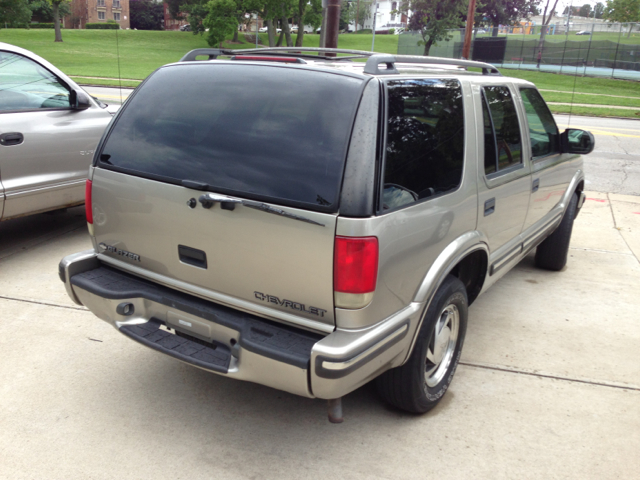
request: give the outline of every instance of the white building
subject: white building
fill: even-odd
[[[376,3],[371,3],[371,13],[370,18],[365,21],[364,25],[364,29],[372,29],[373,27],[375,16],[375,26],[376,30],[402,27],[406,28],[408,20],[406,14],[392,14],[391,12],[398,9],[401,2],[397,0],[393,1],[389,0],[380,0]],[[360,29],[360,25],[358,25],[358,29]]]

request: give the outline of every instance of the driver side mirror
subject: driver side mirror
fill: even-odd
[[[595,146],[595,138],[590,132],[578,129],[567,129],[560,135],[561,141],[561,148],[563,153],[588,154],[592,152]]]
[[[91,107],[91,101],[88,95],[84,91],[78,90],[73,90],[70,92],[69,101],[70,105],[73,110],[85,110]]]

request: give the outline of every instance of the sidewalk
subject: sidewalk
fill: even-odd
[[[0,478],[121,479],[231,478],[448,479],[581,479],[637,478],[640,466],[640,197],[590,192],[575,225],[568,266],[562,273],[535,270],[531,255],[472,305],[462,362],[446,396],[435,410],[423,416],[408,415],[387,407],[368,385],[343,398],[345,423],[335,426],[326,421],[326,404],[249,383],[230,380],[188,366],[133,343],[69,299],[57,275],[57,264],[64,255],[90,248],[82,208],[57,217],[42,215],[0,223],[0,420]]]

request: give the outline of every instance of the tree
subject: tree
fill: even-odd
[[[372,2],[368,2],[364,0],[360,0],[359,4],[353,5],[350,11],[350,21],[359,25],[360,25],[360,29],[364,29],[364,25],[369,18],[371,18],[371,10]]]
[[[51,23],[54,21],[53,12],[51,3],[46,0],[27,0],[29,8],[30,8],[33,14],[32,21]],[[71,13],[69,2],[65,1],[59,5],[59,14],[62,19]]]
[[[607,0],[607,3],[602,17],[611,22],[620,23],[640,22],[640,0]],[[630,36],[633,27],[630,24],[629,29],[628,36]]]
[[[410,30],[417,31],[421,34],[422,38],[420,45],[424,45],[424,55],[428,57],[431,46],[436,44],[440,41],[445,41],[452,38],[451,29],[460,28],[463,24],[463,19],[466,12],[467,5],[465,0],[412,0],[402,4],[401,11],[404,13],[412,12],[409,22],[409,26]]]
[[[130,0],[130,25],[132,29],[145,30],[163,30],[163,22],[164,15],[162,3],[157,3],[152,0]]]
[[[554,16],[555,10],[557,6],[558,0],[552,0],[554,1],[553,5],[549,11],[549,7],[551,0],[547,0],[547,1],[544,8],[543,15],[543,20],[542,25],[544,26],[548,26],[552,17]],[[546,32],[546,29],[541,29],[545,32]],[[548,16],[547,14],[548,11]]]
[[[205,27],[203,25],[203,20],[209,13],[209,9],[207,4],[203,2],[199,3],[183,4],[181,11],[187,14],[187,18],[189,22],[193,36],[198,34],[203,35],[205,31]],[[183,15],[182,13],[177,17],[179,18]]]
[[[191,5],[204,3],[200,0],[164,0],[164,2],[168,4],[168,11],[172,19],[177,20],[184,20],[186,16],[187,10],[185,10],[185,7]]]
[[[527,19],[537,11],[537,6],[541,0],[485,0],[483,4],[477,10],[479,14],[489,19],[490,23],[493,27],[493,36],[498,36],[498,25],[512,25],[523,19]]]
[[[584,4],[579,10],[578,15],[582,17],[589,17],[589,16],[591,12],[591,8],[592,8],[590,4]]]
[[[595,14],[595,18],[601,19],[603,16],[605,7],[603,3],[599,2],[595,4],[594,8]]]
[[[538,47],[537,60],[537,68],[539,68],[541,63],[543,46],[544,46],[545,37],[547,33],[549,23],[555,12],[558,0],[554,0],[554,3],[551,9],[547,15],[549,5],[551,0],[547,0],[544,9],[542,26],[540,34],[540,38]]]
[[[61,21],[61,10],[62,12],[61,6],[67,2],[64,0],[49,0],[51,4],[52,8],[53,18],[54,23],[55,37],[54,42],[62,42],[60,19]]]
[[[0,0],[0,22],[3,26],[5,23],[9,26],[14,27],[23,26],[31,21],[32,12],[27,3],[27,0]]]
[[[212,0],[206,5],[208,13],[202,22],[203,26],[208,29],[207,36],[207,41],[210,46],[219,46],[224,39],[233,34],[234,30],[237,30],[238,23],[236,15],[236,3],[232,0]]]
[[[315,31],[319,27],[322,22],[322,9],[321,0],[297,0],[297,9],[294,15],[294,21],[298,26],[298,32],[295,45],[297,47],[301,47],[303,43],[304,34],[304,26],[311,25]]]
[[[341,5],[339,21],[339,30],[349,30],[349,24],[352,23],[351,16],[351,11],[355,9],[357,4],[352,6],[351,0],[341,0]]]

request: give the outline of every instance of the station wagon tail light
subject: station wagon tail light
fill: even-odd
[[[378,239],[374,237],[349,237],[337,236],[335,241],[334,260],[334,299],[336,308],[356,309],[365,307],[371,302],[376,287],[378,267]]]

